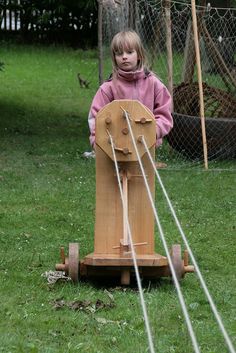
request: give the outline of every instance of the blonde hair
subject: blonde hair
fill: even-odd
[[[117,74],[118,67],[116,61],[115,56],[117,53],[121,53],[126,50],[133,50],[133,49],[137,52],[138,60],[137,69],[146,68],[147,68],[147,61],[144,47],[139,36],[135,31],[131,30],[126,30],[128,31],[123,31],[119,32],[114,36],[112,40],[110,50],[111,48],[111,53],[113,69],[113,74]]]

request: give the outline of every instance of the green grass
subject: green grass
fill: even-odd
[[[30,46],[18,46],[3,44],[1,48],[1,59],[5,64],[5,71],[0,73],[0,232],[0,277],[1,281],[0,332],[0,353],[73,353],[77,352],[104,353],[114,352],[139,353],[148,352],[147,340],[136,286],[122,288],[116,283],[84,281],[77,286],[62,282],[50,286],[41,275],[49,270],[53,270],[55,263],[59,261],[59,247],[73,241],[79,241],[81,248],[81,258],[93,250],[93,238],[95,195],[95,169],[94,160],[85,160],[82,155],[85,150],[89,150],[87,119],[87,114],[96,86],[96,77],[88,77],[96,63],[93,52],[84,52],[61,48],[49,48]],[[236,321],[235,276],[236,192],[234,171],[225,169],[223,162],[218,162],[217,167],[222,170],[205,171],[200,169],[164,170],[160,173],[208,286],[231,338],[235,343]],[[156,352],[167,353],[189,353],[193,351],[187,332],[176,293],[170,280],[163,279],[149,283],[144,282],[145,297],[155,344]],[[195,274],[188,274],[181,284],[202,353],[227,353],[223,340]],[[157,189],[157,207],[169,246],[181,241],[158,186]],[[76,78],[77,71],[91,80],[91,89],[81,89]],[[76,311],[69,308],[69,303],[76,300],[91,302],[87,308]],[[98,299],[109,305],[112,295],[114,305],[96,308],[95,304]],[[55,310],[54,302],[62,298],[67,305]],[[157,233],[157,252],[164,252]]]

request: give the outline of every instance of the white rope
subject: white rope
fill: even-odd
[[[131,252],[134,265],[135,273],[139,291],[140,296],[140,300],[143,313],[146,330],[147,332],[149,347],[151,353],[155,353],[153,341],[150,326],[145,302],[143,292],[141,281],[138,268],[136,256],[133,241],[129,222],[127,213],[125,213],[125,222],[127,226],[128,234],[131,248]],[[125,207],[125,202],[124,200],[122,187],[119,175],[119,172],[118,165],[116,157],[114,144],[113,139],[108,130],[107,132],[110,139],[112,150],[115,166],[116,174],[118,182],[119,188],[122,204],[123,210]]]
[[[220,316],[215,305],[206,285],[194,256],[188,243],[188,241],[181,226],[177,217],[174,209],[172,205],[169,197],[161,179],[154,162],[147,145],[144,136],[142,136],[142,141],[149,158],[154,170],[160,185],[165,196],[170,209],[177,226],[180,233],[185,244],[196,272],[206,296],[220,328],[230,352],[232,353],[236,353],[232,343],[226,331]]]
[[[165,250],[168,261],[172,276],[177,292],[182,309],[190,336],[195,353],[200,353],[199,347],[192,326],[184,300],[180,287],[175,271],[165,238],[159,218],[157,214],[155,206],[145,173],[141,160],[133,133],[127,112],[123,109],[130,133],[133,144],[138,160],[141,170],[142,175],[144,180],[148,195],[153,211],[156,221],[160,234],[161,239]]]

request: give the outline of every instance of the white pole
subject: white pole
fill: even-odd
[[[172,99],[172,111],[174,110],[173,101],[173,64],[172,45],[171,26],[171,0],[166,0],[165,3],[165,12],[166,32],[166,38],[167,58],[167,67],[168,73],[167,71],[168,77],[168,89],[171,95]]]
[[[102,0],[98,0],[98,51],[99,69],[99,84],[100,86],[103,82],[103,44],[102,27],[102,21],[103,9],[103,5]]]
[[[196,56],[197,72],[199,90],[200,110],[201,125],[202,135],[203,148],[204,160],[205,169],[208,169],[208,158],[207,146],[206,131],[205,124],[204,103],[203,95],[202,74],[201,68],[200,53],[199,44],[198,33],[197,20],[196,11],[196,7],[195,0],[191,0],[192,10],[192,17],[193,27],[194,39]]]

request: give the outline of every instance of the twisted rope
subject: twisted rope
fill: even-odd
[[[129,222],[127,212],[125,212],[125,222],[127,227],[129,240],[130,244],[132,257],[134,265],[135,273],[139,292],[141,305],[143,313],[146,330],[148,339],[149,347],[149,349],[151,353],[155,353],[153,341],[149,322],[146,306],[144,298],[142,286],[139,271],[135,252],[133,240]],[[125,202],[124,200],[122,187],[119,175],[118,163],[117,162],[115,151],[114,142],[112,137],[108,130],[107,131],[108,135],[110,139],[112,151],[115,167],[118,184],[120,193],[121,200],[123,209],[125,209]]]
[[[182,293],[180,287],[175,271],[171,257],[169,253],[168,248],[162,228],[155,206],[152,196],[145,173],[139,153],[132,129],[129,119],[128,112],[123,109],[124,113],[129,130],[134,148],[137,156],[141,171],[145,184],[148,195],[153,211],[160,235],[165,251],[169,264],[170,269],[177,292],[182,309],[185,319],[186,323],[192,343],[195,352],[200,353],[199,347],[196,338],[187,309]]]
[[[195,268],[195,271],[198,277],[204,292],[207,298],[212,310],[215,317],[217,321],[226,343],[229,349],[230,353],[236,353],[232,343],[226,331],[221,318],[218,312],[215,304],[209,292],[206,284],[201,273],[198,265],[190,247],[187,239],[183,230],[177,217],[174,209],[171,203],[170,199],[158,172],[145,140],[143,135],[141,141],[142,141],[151,163],[154,170],[159,183],[166,199],[169,207],[178,229],[184,242],[190,256],[192,262]]]

